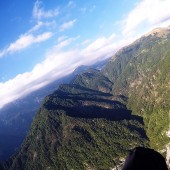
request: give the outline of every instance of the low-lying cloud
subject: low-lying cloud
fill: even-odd
[[[117,47],[114,42],[114,34],[109,37],[103,37],[98,39],[90,44],[86,47],[81,49],[79,48],[74,48],[66,51],[62,50],[65,47],[72,43],[78,39],[78,37],[72,38],[67,38],[60,42],[48,51],[45,57],[44,61],[36,65],[31,72],[28,72],[18,75],[14,78],[6,82],[0,84],[1,93],[0,94],[0,102],[1,100],[0,106],[1,108],[6,104],[15,100],[31,92],[40,88],[57,79],[69,74],[75,70],[78,66],[83,65],[89,65],[94,63],[97,61],[105,59],[107,57],[112,55]]]

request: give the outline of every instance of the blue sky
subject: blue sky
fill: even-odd
[[[120,2],[111,0],[107,0],[107,4],[105,0],[93,1],[78,0],[76,1],[52,1],[47,3],[44,1],[21,1],[11,0],[2,2],[1,9],[2,7],[0,18],[2,24],[0,32],[2,39],[1,37],[0,47],[1,51],[12,43],[16,41],[21,36],[25,34],[36,26],[45,24],[36,31],[31,33],[34,35],[38,35],[44,32],[50,32],[54,34],[52,37],[41,43],[30,44],[28,48],[24,48],[15,52],[5,54],[3,58],[1,58],[0,66],[1,70],[0,81],[6,81],[12,78],[18,74],[22,73],[26,71],[31,71],[36,63],[40,62],[44,59],[44,55],[45,51],[56,43],[57,38],[64,36],[73,37],[80,36],[77,44],[88,39],[94,40],[102,36],[108,36],[114,32],[118,34],[120,31],[115,21],[118,21],[122,19],[122,13],[126,14],[129,9],[133,7],[133,1],[131,1],[132,5],[130,6],[128,1],[125,0]],[[69,23],[74,25],[74,30],[70,25],[70,29],[61,30],[60,26],[65,23]],[[48,17],[48,12],[52,15]],[[11,65],[15,68],[11,70]],[[8,57],[9,55],[10,59]]]
[[[111,0],[59,0],[55,1],[49,0],[7,0],[0,2],[0,20],[1,24],[0,35],[1,39],[0,44],[0,97],[1,103],[0,107],[25,95],[49,83],[54,80],[70,73],[77,67],[83,64],[88,65],[111,56],[121,47],[131,42],[143,34],[155,27],[170,25],[170,11],[168,8],[170,5],[170,0],[123,0],[119,1]]]

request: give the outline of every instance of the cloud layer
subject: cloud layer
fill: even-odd
[[[48,51],[46,55],[46,59],[42,62],[36,65],[31,72],[24,73],[19,75],[12,79],[4,83],[0,83],[0,87],[1,91],[0,96],[1,104],[0,102],[0,107],[2,107],[6,104],[15,100],[22,96],[27,94],[43,86],[56,79],[64,76],[70,73],[79,66],[83,64],[89,65],[94,63],[98,60],[102,60],[107,57],[112,55],[116,47],[114,41],[115,35],[111,35],[110,37],[103,37],[96,40],[81,50],[77,48],[71,49],[67,51],[63,52],[62,48],[66,47],[73,42],[77,40],[78,37],[72,38],[68,38],[61,41]]]
[[[128,35],[132,33],[136,33],[138,29],[141,25],[149,25],[150,27],[154,27],[158,26],[167,25],[167,23],[170,23],[170,9],[169,11],[170,1],[168,0],[143,0],[135,6],[135,7],[127,16],[123,22],[123,33],[124,35]]]

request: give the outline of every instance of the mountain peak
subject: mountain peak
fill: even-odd
[[[144,35],[145,36],[150,36],[148,35],[155,36],[162,38],[160,37],[165,38],[167,37],[167,36],[170,32],[170,25],[167,27],[160,27],[156,28],[149,32]]]

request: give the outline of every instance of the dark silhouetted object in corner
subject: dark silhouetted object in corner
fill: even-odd
[[[164,157],[159,153],[155,151],[152,149],[140,147],[137,147],[130,152],[125,161],[124,166],[122,170],[168,170]]]

